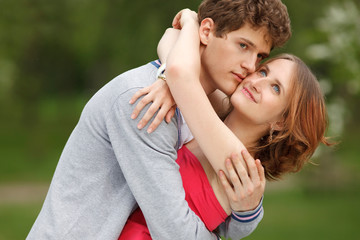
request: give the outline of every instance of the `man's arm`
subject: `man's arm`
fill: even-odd
[[[113,108],[107,119],[107,126],[111,143],[120,166],[128,184],[146,219],[152,238],[157,239],[216,239],[216,236],[208,231],[203,223],[190,209],[186,201],[178,166],[175,161],[177,156],[176,151],[177,138],[178,136],[176,119],[173,118],[169,124],[162,122],[157,130],[150,135],[146,131],[137,129],[137,121],[130,119],[132,108],[128,103],[129,99],[139,89],[133,89],[120,96]]]

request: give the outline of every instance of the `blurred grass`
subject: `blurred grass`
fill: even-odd
[[[34,220],[38,213],[42,203],[30,203],[28,204],[0,204],[0,240],[21,240],[25,239],[34,221]]]
[[[360,193],[358,190],[353,192],[324,193],[307,195],[301,192],[283,193],[269,193],[265,195],[264,202],[265,215],[263,220],[253,234],[246,239],[250,240],[263,239],[275,239],[279,240],[284,239],[300,240],[307,239],[312,239],[316,240],[321,239],[333,240],[346,239],[357,239],[357,230],[360,219],[360,206],[357,204],[359,199]]]

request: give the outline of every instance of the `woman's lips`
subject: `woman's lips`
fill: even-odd
[[[252,94],[248,89],[244,87],[241,91],[243,92],[245,96],[252,100],[252,101],[256,103],[256,101]]]

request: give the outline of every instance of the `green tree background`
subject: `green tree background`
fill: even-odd
[[[67,139],[75,125],[85,104],[98,89],[120,73],[155,59],[157,43],[165,29],[170,26],[173,17],[182,7],[196,10],[201,0],[147,0],[105,0],[101,1],[89,0],[0,0],[0,199],[0,239],[24,239],[39,212],[58,160]],[[330,124],[328,134],[341,143],[334,149],[319,148],[312,161],[300,174],[287,176],[282,182],[268,183],[264,201],[265,217],[257,229],[248,239],[354,239],[360,214],[359,202],[360,198],[360,152],[358,145],[360,112],[358,108],[360,101],[360,3],[356,0],[306,0],[300,1],[282,0],[287,6],[292,20],[293,36],[287,45],[273,53],[288,52],[296,54],[307,62],[318,77],[327,101]]]

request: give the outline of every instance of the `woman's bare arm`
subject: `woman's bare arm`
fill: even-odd
[[[177,16],[178,19],[181,18],[181,24],[182,28],[179,37],[170,53],[167,59],[167,83],[175,100],[195,138],[198,142],[201,148],[216,172],[223,169],[226,173],[225,163],[225,159],[229,158],[233,152],[241,156],[241,151],[245,149],[244,145],[220,119],[213,108],[199,80],[200,72],[200,55],[199,50],[200,46],[200,42],[198,30],[198,26],[187,21],[184,15],[187,12],[182,12],[183,16]]]
[[[170,51],[176,42],[179,36],[181,30],[173,28],[168,28],[163,35],[158,44],[157,49],[157,53],[161,63],[165,63]]]

